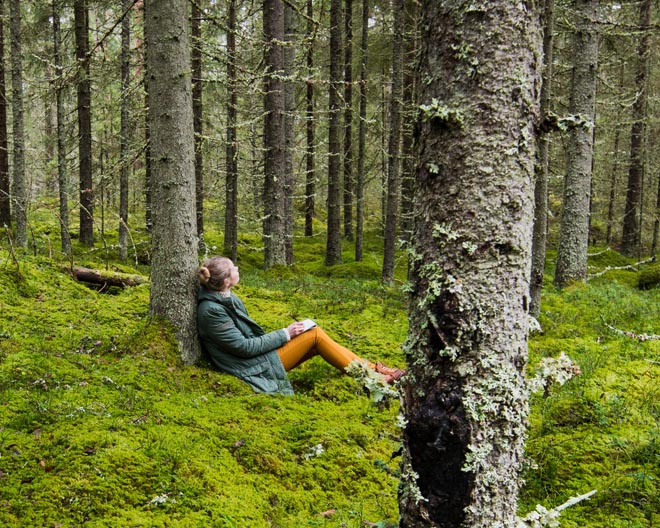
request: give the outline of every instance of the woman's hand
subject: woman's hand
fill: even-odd
[[[290,338],[296,337],[296,336],[301,334],[304,330],[304,323],[300,322],[295,322],[290,325],[287,328]]]

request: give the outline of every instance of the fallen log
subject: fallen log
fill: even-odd
[[[97,285],[104,289],[113,286],[122,288],[136,286],[147,283],[149,278],[139,275],[122,273],[118,272],[103,271],[82,267],[66,268],[73,276],[77,280],[81,282]]]

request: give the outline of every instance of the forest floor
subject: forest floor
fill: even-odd
[[[182,365],[168,327],[148,319],[149,284],[100,292],[74,280],[46,245],[14,259],[5,245],[0,246],[0,525],[6,527],[265,527],[396,527],[399,434],[397,400],[378,404],[359,382],[314,359],[291,373],[295,397],[256,395],[242,382],[214,371],[204,362],[194,366]],[[660,334],[660,289],[638,290],[636,270],[614,270],[560,293],[547,284],[539,321],[543,330],[530,338],[530,376],[543,358],[567,354],[581,368],[580,376],[533,397],[528,445],[529,467],[519,509],[523,515],[540,504],[550,508],[596,488],[594,497],[562,513],[562,527],[634,528],[660,526],[660,386],[660,341],[617,334],[612,327],[641,334]],[[322,240],[300,240],[296,246],[296,267],[262,272],[257,240],[245,239],[240,250],[241,284],[236,288],[253,316],[269,330],[284,327],[295,319],[312,317],[331,335],[363,357],[403,367],[402,347],[408,331],[404,257],[399,260],[394,287],[380,285],[380,251],[366,252],[364,262],[324,268]],[[77,249],[76,265],[148,275],[148,267],[103,261],[104,253]],[[610,250],[590,260],[594,272],[631,263]]]

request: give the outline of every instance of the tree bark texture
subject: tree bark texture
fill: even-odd
[[[621,244],[621,252],[628,256],[636,255],[641,245],[641,225],[642,189],[646,164],[645,159],[645,143],[649,85],[648,79],[649,75],[651,32],[650,31],[652,8],[652,0],[643,0],[640,4],[640,13],[639,22],[640,28],[643,32],[638,44],[637,70],[635,81],[635,88],[636,96],[632,110],[632,124],[630,142],[630,160]]]
[[[120,136],[120,156],[121,160],[120,175],[120,195],[119,214],[120,218],[118,233],[119,258],[126,261],[128,254],[128,237],[129,193],[129,174],[130,112],[130,51],[131,35],[130,26],[131,22],[130,9],[133,0],[123,0],[123,9],[126,13],[122,21],[121,44],[121,93]]]
[[[329,92],[328,159],[327,235],[325,263],[328,266],[342,263],[341,236],[341,133],[340,129],[341,121],[340,88],[342,81],[342,49],[341,0],[331,0],[330,5],[330,75]]]
[[[179,343],[182,359],[190,364],[200,357],[196,328],[196,270],[198,265],[197,252],[198,244],[196,230],[194,151],[188,9],[187,4],[176,0],[151,0],[146,2],[145,35],[147,47],[149,109],[149,123],[151,143],[153,208],[152,213],[152,266],[150,302],[150,315],[166,318],[173,326]]]
[[[313,15],[313,0],[307,0],[306,11],[307,20],[306,31],[306,35],[308,48],[306,55],[306,66],[309,79],[306,86],[306,142],[305,161],[306,165],[305,198],[305,236],[309,237],[313,236],[313,222],[315,214],[316,175],[315,162],[315,127],[314,104],[314,84],[311,80],[313,74],[314,60],[314,42],[315,31]]]
[[[576,16],[572,47],[572,56],[573,62],[570,89],[569,112],[571,120],[567,141],[566,165],[558,247],[554,282],[557,287],[562,288],[574,281],[582,280],[586,278],[589,231],[590,205],[593,152],[593,130],[595,123],[595,106],[598,54],[598,37],[596,26],[598,0],[574,0],[574,11]]]
[[[364,192],[366,181],[365,168],[366,146],[367,88],[368,44],[369,22],[369,0],[362,0],[362,22],[360,44],[359,124],[358,131],[358,151],[356,189],[356,225],[355,248],[355,260],[359,262],[363,260],[364,216]]]
[[[0,225],[7,226],[11,226],[11,203],[10,199],[11,191],[11,179],[9,165],[8,136],[7,121],[7,105],[5,71],[5,42],[4,31],[5,9],[5,0],[0,0],[0,21],[4,21],[0,25]]]
[[[29,201],[28,184],[26,180],[25,165],[25,141],[23,87],[23,76],[21,30],[21,5],[19,0],[10,0],[10,30],[12,81],[12,120],[13,136],[12,199],[15,222],[15,245],[22,247],[27,247],[27,212]]]
[[[226,177],[225,206],[224,236],[223,243],[224,253],[235,262],[237,258],[238,242],[238,169],[237,120],[237,107],[236,40],[236,0],[229,0],[228,5],[227,56],[227,87],[228,91],[227,114]]]
[[[53,59],[55,72],[56,124],[58,180],[59,206],[59,217],[62,252],[66,255],[71,255],[72,249],[69,228],[68,183],[68,177],[66,153],[64,99],[63,101],[63,77],[61,51],[60,11],[57,1],[53,1],[52,7],[53,25]]]
[[[530,288],[530,314],[536,317],[540,312],[541,296],[545,269],[548,217],[548,182],[550,130],[545,129],[542,125],[537,144],[537,158],[535,172],[536,176],[535,185],[535,200]],[[553,65],[555,0],[544,0],[543,5],[543,61],[542,84],[540,100],[540,122],[544,123],[550,110],[550,104],[552,89]]]
[[[192,88],[195,159],[196,203],[196,218],[198,239],[202,247],[204,243],[204,191],[203,168],[203,154],[202,150],[203,140],[203,113],[202,54],[201,45],[202,47],[201,23],[203,10],[199,7],[203,0],[198,0],[191,5],[191,26],[192,48],[191,55],[193,82]]]
[[[413,221],[415,166],[415,160],[413,152],[413,127],[415,115],[416,88],[418,80],[415,66],[416,60],[416,54],[419,44],[417,25],[419,15],[417,11],[417,0],[406,0],[404,6],[405,17],[404,28],[404,38],[403,63],[404,67],[403,86],[403,98],[402,109],[403,113],[401,138],[401,219],[400,223],[401,229],[401,239],[409,242],[412,235]]]
[[[382,273],[382,279],[384,283],[392,283],[394,276],[395,258],[397,235],[397,227],[399,219],[400,181],[400,150],[402,103],[402,54],[404,17],[403,8],[403,0],[393,0],[392,6],[394,21],[392,44],[392,65],[391,88],[390,120],[388,146],[387,200],[386,205],[384,237],[384,249]]]
[[[283,0],[263,0],[263,20],[266,55],[265,60],[266,67],[265,80],[264,159],[264,224],[263,228],[264,248],[264,265],[267,270],[276,265],[286,265],[285,220],[285,183],[286,155],[285,112],[285,101],[283,77],[284,71],[284,55],[282,43],[285,37],[284,5]]]
[[[76,51],[76,58],[78,62],[77,95],[78,138],[80,201],[79,220],[80,224],[79,241],[91,247],[94,243],[94,204],[92,164],[91,89],[89,45],[89,32],[88,9],[86,0],[75,0],[74,7]]]
[[[412,289],[408,339],[405,348],[409,371],[404,383],[404,449],[400,498],[401,527],[486,528],[514,526],[528,404],[524,372],[527,360],[528,304],[533,214],[533,186],[541,54],[540,16],[535,6],[506,0],[470,2],[469,6],[450,1],[425,0],[421,3],[420,114],[418,125],[418,158],[415,199],[415,230],[410,265]]]
[[[293,201],[295,185],[295,174],[293,154],[295,138],[295,120],[296,102],[295,85],[293,79],[293,72],[295,64],[295,43],[297,28],[297,20],[296,11],[289,2],[284,5],[284,25],[285,45],[283,50],[285,78],[284,83],[284,102],[285,106],[284,121],[285,145],[284,196],[284,228],[285,260],[287,265],[291,266],[294,262],[293,234],[294,228],[294,218]]]
[[[353,0],[345,0],[344,19],[344,116],[343,177],[344,219],[344,238],[350,241],[354,241],[353,218],[354,197],[353,154],[352,134],[353,128],[353,71],[352,57],[353,35]]]

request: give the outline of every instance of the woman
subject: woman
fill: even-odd
[[[343,371],[353,361],[364,361],[372,369],[383,376],[385,382],[392,383],[400,378],[406,371],[386,367],[380,363],[372,364],[363,360],[346,348],[333,341],[323,330],[316,326],[306,330],[304,322],[294,322],[286,328],[267,333],[249,316],[243,303],[231,290],[239,281],[239,270],[229,258],[218,256],[208,259],[198,270],[200,285],[198,296],[198,310],[197,319],[199,336],[203,347],[212,362],[219,370],[234,375],[248,383],[258,392],[294,394],[286,373],[308,359],[318,354],[336,368]]]

